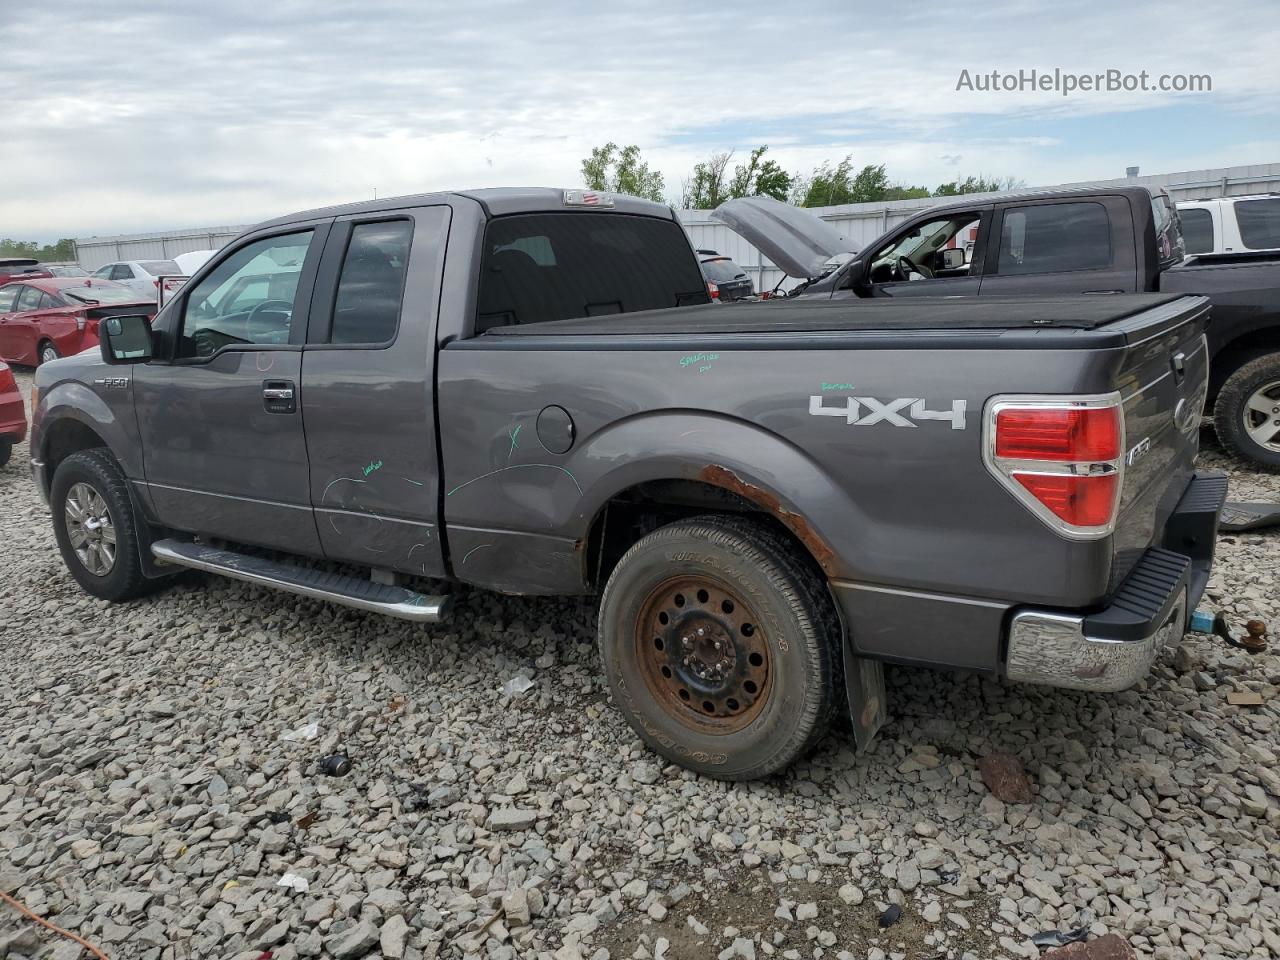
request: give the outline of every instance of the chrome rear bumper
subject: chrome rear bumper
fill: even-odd
[[[1218,519],[1228,490],[1225,476],[1199,473],[1192,478],[1167,521],[1160,546],[1147,549],[1103,609],[1087,613],[1022,608],[1010,618],[1005,673],[1010,680],[1094,691],[1120,691],[1144,678],[1165,644],[1176,643],[1185,631],[1190,612],[1199,601],[1211,572]]]
[[[1025,611],[1014,615],[1010,628],[1007,674],[1010,680],[1086,690],[1109,692],[1127,689],[1144,677],[1165,645],[1177,642],[1185,631],[1187,612],[1184,587],[1182,596],[1178,597],[1152,633],[1135,641],[1093,637],[1086,633],[1086,617],[1048,612]]]

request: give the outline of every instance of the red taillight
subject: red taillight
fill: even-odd
[[[1118,486],[1118,477],[1115,473],[1099,476],[1077,476],[1034,474],[1015,472],[1013,476],[1027,491],[1061,520],[1074,527],[1101,527],[1110,523]]]
[[[996,457],[1060,461],[1095,461],[1112,460],[1119,456],[1121,442],[1118,412],[1115,407],[1099,407],[1071,409],[1002,409],[996,416]]]
[[[1118,393],[1101,397],[996,398],[988,405],[985,422],[987,466],[1022,502],[1047,523],[1065,535],[1077,538],[1097,538],[1112,531],[1119,505],[1123,464],[1124,434],[1121,403]]]
[[[711,281],[707,281],[707,289],[709,296],[713,299],[719,299],[720,293],[718,285]]]

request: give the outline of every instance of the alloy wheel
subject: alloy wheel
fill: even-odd
[[[106,500],[89,484],[77,481],[68,491],[64,506],[64,520],[70,544],[81,563],[90,574],[101,577],[109,574],[115,565],[117,540],[113,521]]]

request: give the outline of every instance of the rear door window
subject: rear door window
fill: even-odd
[[[0,314],[14,312],[16,308],[15,303],[16,299],[22,288],[20,285],[12,284],[0,287]]]
[[[1280,197],[1238,201],[1234,204],[1241,238],[1245,246],[1251,249],[1263,249],[1280,248]]]
[[[1214,230],[1212,214],[1207,208],[1189,208],[1180,210],[1180,218],[1182,222],[1182,230],[1187,254],[1211,253],[1214,248]]]
[[[117,264],[111,269],[110,279],[116,281],[129,280],[135,278],[132,270],[127,264]]]
[[[1093,201],[1033,205],[1009,208],[1004,212],[996,272],[1001,275],[1020,275],[1105,269],[1111,266],[1112,258],[1110,225],[1106,209],[1102,204]]]
[[[487,227],[478,296],[477,332],[501,326],[616,314],[710,302],[698,262],[681,227],[676,222],[652,217],[605,213],[548,213],[515,215],[493,219]]]
[[[336,295],[330,342],[336,344],[379,344],[391,342],[395,337],[399,320],[413,225],[408,219],[382,222],[356,224],[353,228],[344,259]]]
[[[24,286],[18,296],[16,304],[16,310],[20,312],[25,311],[31,311],[39,309],[42,292],[34,287]]]

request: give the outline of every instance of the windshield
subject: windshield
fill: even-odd
[[[139,298],[137,293],[125,287],[118,286],[95,285],[82,287],[69,287],[61,289],[59,293],[62,297],[74,305],[78,303],[87,304],[114,304],[137,303]]]
[[[160,261],[143,261],[138,263],[142,269],[152,276],[167,276],[182,275],[182,271],[174,261],[170,260],[164,260]]]

